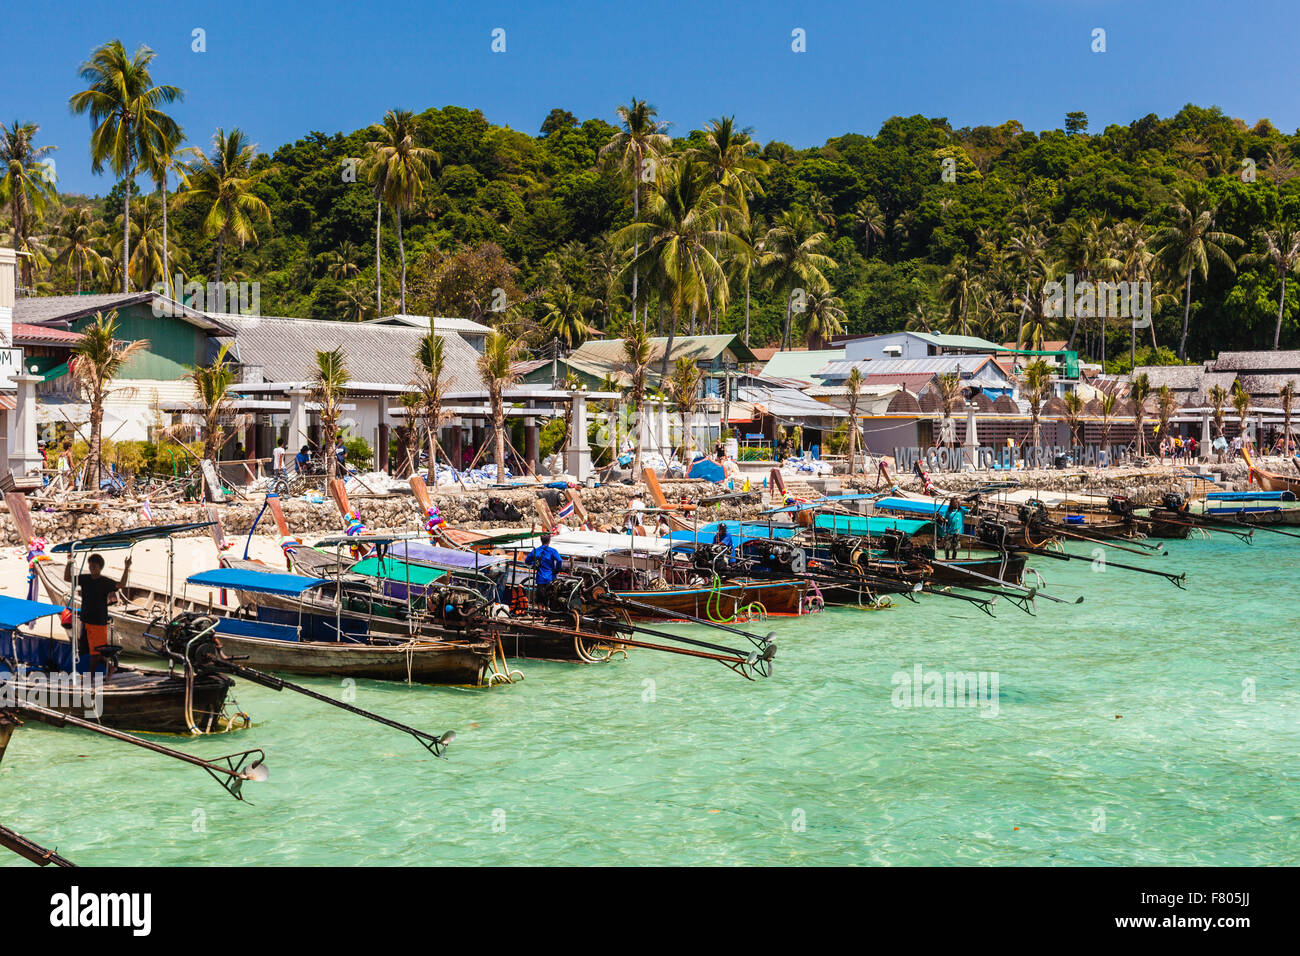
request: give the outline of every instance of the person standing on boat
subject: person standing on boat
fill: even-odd
[[[550,546],[551,535],[544,532],[540,537],[541,545],[532,550],[525,560],[526,565],[535,569],[535,581],[537,592],[537,603],[545,605],[552,589],[557,575],[562,569],[563,560],[559,552]]]
[[[729,531],[725,522],[719,524],[714,536],[713,543],[716,545],[723,545],[728,548],[729,557],[728,564],[731,558],[735,556],[735,549],[736,545],[735,540]]]
[[[121,580],[116,581],[103,575],[104,559],[100,554],[90,554],[86,562],[88,573],[79,574],[76,579],[76,587],[80,589],[79,615],[81,620],[82,628],[78,644],[78,653],[86,659],[88,672],[94,673],[100,659],[96,649],[109,643],[109,628],[108,605],[112,597],[126,586],[131,566],[131,556],[126,557]],[[64,581],[72,582],[73,560],[71,556],[64,569]]]

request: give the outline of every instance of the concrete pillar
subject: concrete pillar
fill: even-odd
[[[463,429],[460,422],[456,421],[451,428],[448,437],[448,441],[443,449],[450,461],[451,466],[457,470],[461,470],[463,450]]]
[[[966,452],[972,467],[978,469],[978,442],[976,412],[976,407],[972,402],[967,409],[966,436]]]
[[[310,392],[305,389],[292,389],[287,392],[290,402],[287,451],[291,457],[297,454],[303,445],[308,444],[308,417],[306,405]]]
[[[585,481],[592,469],[590,450],[587,435],[587,420],[586,395],[582,392],[576,391],[571,393],[572,415],[571,423],[572,435],[565,457],[566,471],[578,481]]]
[[[1202,434],[1199,445],[1199,454],[1202,459],[1208,459],[1211,455],[1211,442],[1212,444],[1210,421],[1210,412],[1207,410],[1202,412]]]
[[[666,460],[670,456],[672,449],[670,422],[670,415],[667,402],[658,404],[658,437],[659,449]]]
[[[36,385],[44,380],[42,376],[22,373],[12,376],[12,380],[17,387],[16,408],[9,416],[9,459],[8,463],[10,470],[21,477],[43,466],[43,460],[37,446],[36,397]]]

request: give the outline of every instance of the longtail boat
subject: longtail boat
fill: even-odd
[[[56,617],[66,609],[61,606],[22,600],[0,595],[0,700],[10,697],[34,700],[59,713],[73,714],[103,725],[128,730],[167,733],[207,732],[229,727],[224,705],[233,680],[215,674],[187,679],[169,672],[116,664],[113,647],[99,649],[99,661],[91,671],[85,659],[79,659],[73,640],[38,635],[23,629],[41,619]]]
[[[1258,483],[1263,490],[1273,492],[1289,492],[1300,495],[1300,474],[1294,476],[1281,474],[1265,470],[1256,465],[1248,449],[1242,448],[1241,453],[1249,469],[1249,476]]]

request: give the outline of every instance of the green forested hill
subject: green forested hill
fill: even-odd
[[[1187,358],[1207,357],[1224,348],[1272,348],[1283,277],[1300,256],[1300,137],[1189,105],[1169,119],[1152,115],[1093,134],[1081,113],[1067,116],[1065,130],[1031,133],[1015,122],[955,130],[943,119],[895,116],[873,135],[849,132],[810,150],[750,141],[738,125],[760,120],[672,137],[642,188],[642,220],[688,205],[674,228],[633,230],[632,180],[618,148],[600,154],[623,127],[554,110],[539,136],[495,126],[476,110],[452,106],[417,113],[410,121],[413,145],[433,150],[426,183],[402,216],[408,311],[492,319],[492,289],[503,289],[531,343],[581,338],[584,325],[615,335],[629,319],[633,242],[643,257],[638,302],[650,300],[649,323],[743,331],[748,284],[752,344],[777,344],[793,288],[807,288],[809,309],[791,309],[794,339],[910,327],[969,332],[1000,340],[1070,338],[1090,358],[1102,354],[1097,322],[1068,323],[1042,316],[1042,284],[1053,277],[1154,279],[1160,297],[1154,332],[1159,346],[1178,351],[1191,272]],[[345,134],[319,134],[255,155],[251,193],[264,201],[270,221],[254,218],[256,241],[225,241],[222,278],[260,281],[262,312],[338,319],[374,316],[376,200],[371,182],[374,128]],[[187,277],[214,278],[217,242],[204,225],[210,205],[194,201],[169,205],[171,250]],[[74,205],[54,198],[21,240],[45,255],[32,283],[46,291],[70,291],[76,284],[58,233]],[[381,222],[383,312],[399,310],[399,236],[390,203]],[[121,237],[121,187],[89,206],[99,251],[109,261]],[[1288,286],[1280,338],[1281,347],[1300,347],[1298,295]],[[704,264],[692,273],[659,256],[672,234]],[[1128,358],[1129,329],[1120,323],[1107,331],[1106,356]],[[82,278],[82,288],[120,289],[120,265]],[[157,193],[135,203],[146,243],[158,213]],[[159,269],[132,261],[133,286],[152,285]],[[684,162],[703,185],[693,187],[670,174]]]

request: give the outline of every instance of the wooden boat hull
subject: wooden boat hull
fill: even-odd
[[[124,668],[103,679],[103,685],[85,684],[86,694],[59,693],[57,681],[52,687],[42,672],[6,678],[7,691],[54,711],[125,731],[184,734],[190,731],[185,705],[185,679],[166,672],[132,668]],[[194,682],[191,710],[195,726],[205,732],[218,729],[232,680],[218,675],[196,677]],[[91,675],[80,674],[85,679]]]
[[[414,642],[368,644],[343,641],[293,641],[222,634],[221,643],[228,655],[247,658],[241,662],[255,669],[311,676],[333,676],[476,686],[481,684],[491,657],[492,645],[485,641],[448,642],[418,639]],[[153,656],[144,637],[153,619],[165,616],[168,611],[165,599],[159,607],[110,605],[110,642],[122,646],[128,655]],[[190,601],[175,601],[171,607],[174,614],[189,610],[229,615],[231,608],[205,605]],[[67,601],[66,583],[42,572],[41,577],[52,599],[61,604]],[[43,572],[45,564],[38,564],[38,571]]]
[[[724,582],[720,587],[676,588],[665,590],[614,591],[617,597],[652,606],[668,613],[680,613],[703,618],[730,618],[736,616],[737,611],[755,604],[761,604],[768,615],[797,615],[803,613],[804,598],[810,588],[805,580]],[[651,613],[627,608],[633,619],[651,620],[657,617]]]

